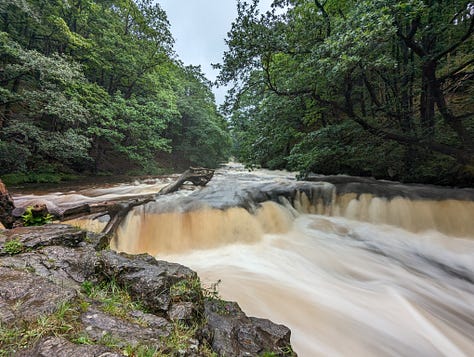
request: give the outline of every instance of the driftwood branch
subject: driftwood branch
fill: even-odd
[[[175,182],[161,189],[159,192],[160,195],[164,194],[168,194],[176,191],[186,182],[190,182],[197,186],[205,186],[212,178],[214,174],[214,170],[205,168],[198,167],[198,168],[191,167],[183,173]]]

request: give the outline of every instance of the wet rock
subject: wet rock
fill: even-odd
[[[26,340],[31,344],[25,351],[18,352],[14,343],[6,346],[5,352],[17,356],[95,356],[106,357],[121,356],[117,351],[125,347],[138,346],[153,348],[172,356],[200,356],[206,339],[218,355],[235,356],[251,356],[270,351],[282,356],[283,348],[289,345],[289,329],[266,320],[246,317],[236,303],[208,302],[204,308],[202,291],[196,273],[181,265],[157,260],[147,254],[134,256],[106,250],[97,252],[98,245],[104,238],[98,235],[87,239],[84,232],[66,225],[48,225],[39,227],[26,227],[0,232],[0,323],[4,326],[23,330],[35,325],[39,316],[49,317],[57,311],[61,303],[69,303],[71,308],[63,323],[75,325],[71,336],[65,333],[63,337],[46,336],[38,342],[31,338]],[[102,295],[86,295],[83,283],[88,280],[88,285],[112,280],[126,290],[134,301],[139,301],[147,311],[129,310],[125,305],[118,316],[108,313]],[[83,335],[96,344],[91,346],[77,345],[70,342]],[[15,252],[4,247],[13,240],[22,248]],[[176,334],[184,333],[179,345],[168,339]],[[108,348],[111,344],[117,347],[112,350]],[[58,331],[45,331],[53,335]]]
[[[191,322],[196,318],[197,312],[196,308],[194,303],[190,302],[181,302],[177,303],[174,303],[169,310],[168,314],[171,320],[176,321]]]
[[[77,296],[76,291],[66,288],[58,286],[45,279],[26,272],[0,267],[0,322],[7,324],[17,323],[21,321],[35,321],[39,316],[53,313],[57,308],[60,303],[69,302]]]
[[[31,227],[20,227],[6,231],[0,237],[0,255],[7,254],[5,251],[5,243],[12,240],[16,240],[23,246],[24,250],[32,250],[47,246],[55,246],[77,247],[86,237],[86,232],[74,227],[68,225],[54,224]]]
[[[205,317],[207,321],[205,332],[213,350],[220,356],[256,356],[265,352],[272,353],[279,356],[295,356],[290,347],[290,339],[291,331],[286,327],[282,325],[278,325],[268,320],[247,317],[236,303],[219,300],[213,300],[205,302]]]
[[[310,200],[321,200],[324,204],[328,205],[332,202],[335,191],[335,186],[326,182],[310,182],[287,180],[273,182],[247,182],[243,185],[238,182],[231,186],[220,184],[216,184],[212,186],[206,187],[186,197],[178,198],[170,203],[165,200],[156,202],[152,205],[146,206],[147,211],[155,213],[174,212],[178,206],[180,210],[187,211],[192,211],[210,207],[223,210],[234,207],[241,207],[246,209],[250,212],[254,212],[262,202],[271,201],[281,203],[282,197],[292,203],[296,197],[304,192]]]
[[[34,252],[29,252],[12,256],[6,256],[0,260],[0,266],[21,270],[27,270],[54,282],[59,285],[65,286],[79,290],[82,283],[87,280],[96,280],[95,271],[98,259],[97,253],[93,247],[89,246],[74,248],[59,246],[49,246]]]
[[[146,326],[146,323],[141,325],[135,322],[128,321],[125,319],[109,315],[95,308],[89,308],[80,318],[84,326],[84,330],[88,337],[94,341],[99,342],[104,339],[110,339],[116,345],[122,348],[128,346],[146,345],[158,349],[162,347],[161,338],[169,335],[171,327],[169,323],[163,326],[155,327]]]
[[[148,313],[139,310],[135,310],[130,312],[130,317],[137,320],[142,321],[147,326],[151,328],[164,330],[164,329],[168,330],[170,324],[169,321],[162,317],[161,317]]]
[[[107,234],[103,233],[98,233],[88,232],[87,237],[89,243],[93,246],[95,250],[99,251],[101,250],[108,249],[112,238],[112,235]]]
[[[328,176],[311,174],[305,178],[305,181],[318,182],[325,182],[333,184],[336,188],[338,194],[354,193],[357,194],[372,194],[378,197],[383,197],[388,199],[392,199],[396,197],[401,197],[413,200],[432,200],[436,201],[450,199],[472,201],[474,200],[474,189],[470,188],[451,188],[432,185],[410,184],[403,184],[398,182],[383,180],[377,180],[373,178],[365,177],[359,177],[340,175]]]
[[[162,314],[167,314],[171,302],[170,291],[171,286],[181,280],[186,279],[192,279],[197,277],[196,273],[188,268],[178,264],[159,261],[152,257],[146,254],[134,256],[122,253],[118,253],[111,251],[105,251],[100,254],[99,262],[100,266],[98,270],[103,276],[109,279],[113,279],[120,285],[127,288],[132,297],[137,300],[142,302],[145,307],[151,312]]]
[[[276,324],[271,321],[267,319],[258,318],[254,317],[249,317],[252,323],[257,329],[259,338],[265,346],[277,346],[283,350],[285,353],[290,345],[290,339],[291,333],[290,329],[285,326],[280,324]]]
[[[18,353],[14,356],[19,357],[96,357],[122,357],[124,355],[111,351],[108,347],[97,345],[80,345],[74,344],[63,338],[59,337],[48,337],[40,340],[32,349]]]

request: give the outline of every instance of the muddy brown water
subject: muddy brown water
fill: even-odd
[[[156,202],[134,209],[125,220],[113,242],[114,249],[131,253],[147,252],[160,259],[178,262],[197,270],[205,286],[220,281],[218,287],[222,298],[237,301],[247,314],[267,318],[291,327],[293,348],[301,356],[474,356],[474,204],[471,200],[425,198],[418,200],[409,198],[345,192],[338,194],[334,185],[326,183],[318,185],[318,192],[325,192],[321,197],[293,189],[269,202],[255,192],[272,191],[274,186],[284,193],[286,187],[297,185],[291,173],[263,171],[248,172],[236,163],[218,171],[208,187],[198,192],[183,192],[159,198]],[[157,180],[68,192],[51,192],[44,194],[14,195],[18,201],[39,197],[54,201],[57,205],[86,201],[92,202],[126,195],[155,192],[168,182]],[[99,229],[104,222],[81,221],[83,225]]]

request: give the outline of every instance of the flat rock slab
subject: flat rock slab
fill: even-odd
[[[0,266],[18,270],[28,270],[59,285],[74,288],[79,290],[82,283],[86,280],[94,280],[95,270],[98,259],[97,253],[93,247],[89,246],[74,248],[59,246],[48,246],[36,251],[19,254],[11,256],[7,255],[0,259]]]
[[[52,314],[57,308],[60,303],[70,301],[76,297],[76,290],[60,287],[52,283],[46,279],[29,273],[0,267],[0,322],[4,323],[8,325],[25,321],[33,321],[42,315]]]
[[[44,226],[32,227],[21,227],[6,231],[3,231],[0,237],[0,255],[6,255],[5,249],[5,243],[12,240],[16,240],[23,246],[25,250],[32,250],[47,246],[61,246],[76,247],[86,239],[86,232],[70,225],[54,224],[49,224]]]
[[[172,326],[168,323],[164,323],[157,327],[158,323],[153,326],[148,326],[145,321],[143,325],[112,316],[101,311],[95,308],[90,308],[80,316],[81,321],[84,326],[84,330],[88,337],[94,341],[99,342],[104,338],[110,338],[120,347],[141,345],[145,344],[154,347],[158,349],[162,347],[161,338],[169,336]]]
[[[317,182],[327,182],[335,185],[338,194],[354,193],[357,194],[371,194],[389,199],[397,197],[402,197],[413,200],[433,200],[435,201],[448,199],[474,201],[474,189],[470,188],[453,188],[441,186],[414,184],[403,184],[398,182],[383,180],[377,180],[373,178],[348,176],[342,175],[328,176],[311,174],[303,180]]]
[[[49,337],[41,340],[30,350],[20,352],[15,355],[15,357],[122,357],[123,355],[112,351],[106,347],[97,345],[78,345],[70,342],[63,338],[57,337]]]

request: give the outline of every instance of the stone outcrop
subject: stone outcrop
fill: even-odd
[[[103,338],[105,334],[119,347],[123,348],[129,345],[146,345],[158,350],[163,347],[162,339],[168,337],[172,328],[172,324],[165,320],[150,314],[151,319],[159,321],[154,324],[143,324],[133,321],[129,321],[106,313],[97,308],[89,308],[86,312],[81,315],[80,319],[88,335],[92,340],[99,341]]]
[[[269,351],[264,348],[267,346],[273,346],[271,351],[279,355],[291,355],[292,351],[288,343],[291,333],[289,329],[282,325],[277,325],[268,320],[249,317],[245,315],[237,304],[233,302],[224,302],[215,300],[206,302],[205,306],[206,326],[206,331],[212,338],[212,348],[220,356],[255,356]]]
[[[208,356],[215,352],[218,356],[256,356],[267,352],[279,356],[292,355],[289,329],[266,320],[248,317],[241,311],[237,304],[204,296],[195,272],[181,265],[157,260],[147,254],[133,256],[102,249],[107,243],[107,236],[89,234],[72,226],[51,224],[38,227],[24,227],[0,231],[0,327],[0,354],[16,356],[95,356],[108,357],[128,355],[137,355],[138,351],[146,351],[147,355],[194,356]],[[128,297],[122,301],[113,295],[119,290]],[[113,287],[106,291],[104,285]]]
[[[166,314],[170,308],[171,301],[171,297],[169,293],[165,294],[162,292],[169,292],[171,286],[183,280],[197,279],[197,274],[188,268],[178,264],[159,261],[146,254],[136,256],[124,254],[118,254],[112,251],[102,251],[100,257],[100,272],[105,277],[111,277],[121,285],[126,286],[132,297],[142,302],[149,311],[160,314]]]

